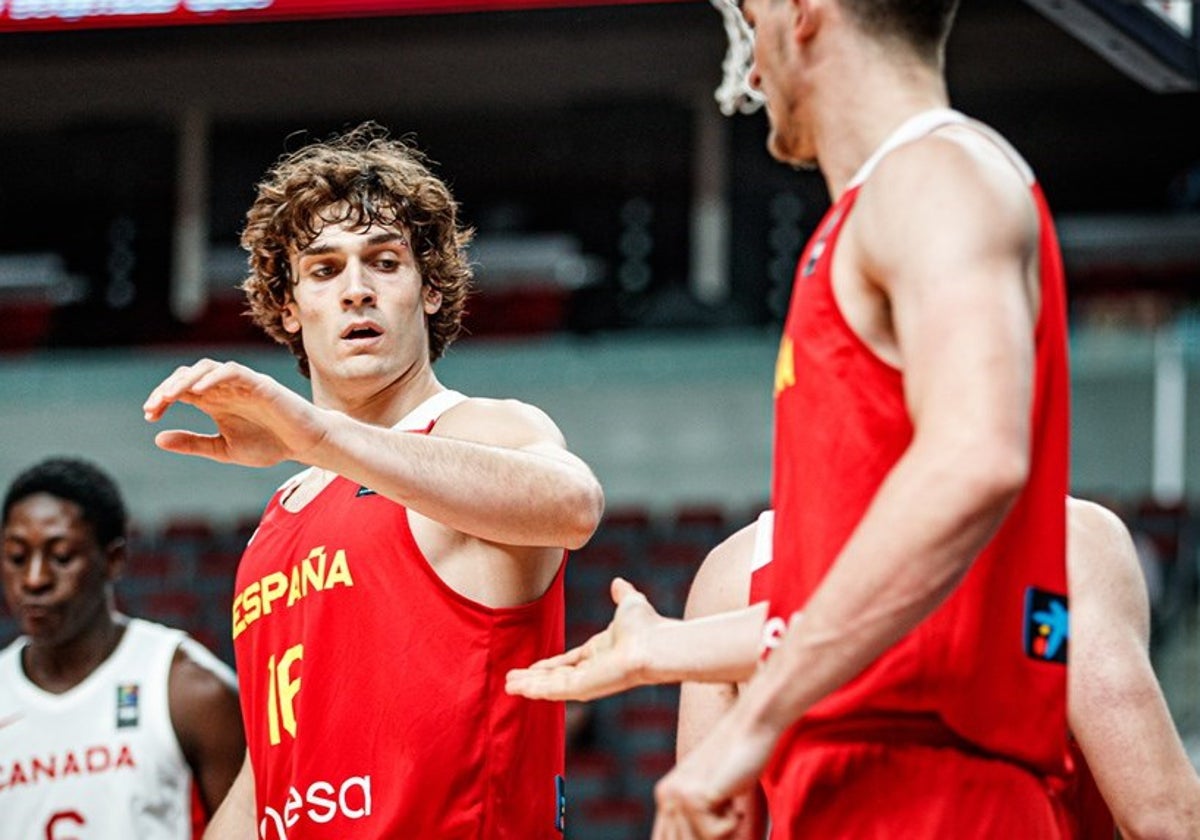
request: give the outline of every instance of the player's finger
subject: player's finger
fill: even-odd
[[[545,672],[510,672],[506,677],[505,690],[507,694],[538,700],[558,700],[567,698],[560,696],[562,691],[561,680],[556,679]]]
[[[588,701],[616,693],[627,687],[611,669],[590,667],[585,669],[575,668],[529,671],[515,676],[513,682],[506,681],[506,686],[511,685],[515,693],[535,699]]]
[[[655,818],[652,836],[652,840],[685,840],[686,821],[682,819],[676,803],[658,804]]]
[[[556,700],[577,699],[588,699],[581,696],[577,678],[571,669],[557,669],[553,670],[535,670],[513,671],[506,675],[506,692],[534,699]]]
[[[640,602],[653,611],[654,609],[646,595],[625,579],[617,577],[613,579],[610,588],[610,593],[619,613],[621,607],[636,602]]]
[[[545,670],[576,665],[590,657],[590,649],[587,642],[562,653],[538,661],[530,665],[527,670]]]
[[[188,390],[199,395],[217,385],[243,378],[249,373],[248,369],[236,363],[227,361],[223,363],[217,363],[194,382]]]
[[[633,584],[621,577],[615,577],[610,584],[610,592],[613,602],[618,605],[627,597],[638,596],[645,597]]]
[[[689,815],[689,824],[695,836],[705,838],[705,840],[729,840],[734,834],[738,821],[736,816],[729,807],[716,811],[709,809],[690,810]]]
[[[160,418],[170,404],[178,400],[181,393],[189,389],[193,383],[211,370],[217,364],[210,359],[203,359],[192,365],[179,367],[154,389],[143,404],[144,417],[149,421],[154,421]]]
[[[217,435],[207,435],[181,430],[170,430],[161,432],[155,436],[155,444],[162,449],[180,454],[203,457],[219,461],[228,461],[225,439]]]

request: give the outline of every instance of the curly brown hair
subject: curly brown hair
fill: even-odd
[[[241,245],[249,252],[250,276],[241,284],[248,301],[247,315],[274,340],[287,346],[297,359],[301,373],[311,375],[300,334],[287,332],[282,325],[283,308],[292,300],[290,254],[308,246],[326,225],[347,222],[365,228],[371,225],[406,228],[423,284],[441,293],[441,308],[427,319],[430,359],[435,362],[460,332],[473,274],[465,252],[474,230],[457,225],[458,206],[445,183],[430,171],[425,155],[406,141],[391,139],[385,129],[374,123],[364,123],[327,141],[312,143],[279,159],[260,182],[241,237]]]

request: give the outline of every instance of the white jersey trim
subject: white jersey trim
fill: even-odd
[[[995,144],[1006,156],[1030,186],[1036,181],[1031,168],[1015,149],[995,130],[953,109],[941,108],[921,112],[908,119],[893,131],[862,165],[847,184],[847,189],[862,185],[884,157],[899,147],[919,139],[945,126],[960,125],[971,128]]]
[[[405,415],[393,428],[402,431],[423,431],[433,422],[437,420],[442,414],[466,400],[466,396],[456,390],[444,390],[428,398]]]
[[[755,538],[751,560],[751,573],[755,572],[769,564],[773,557],[774,510],[766,510],[761,513],[757,519]]]

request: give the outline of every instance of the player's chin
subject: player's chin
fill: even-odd
[[[772,130],[769,136],[767,145],[769,153],[777,161],[797,169],[808,170],[817,170],[817,161],[815,153],[811,150],[802,148],[797,142],[777,130]]]
[[[372,353],[362,352],[355,352],[339,359],[330,367],[334,373],[335,378],[348,381],[367,380],[386,375],[388,365],[384,358]]]

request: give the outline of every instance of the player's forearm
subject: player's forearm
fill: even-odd
[[[227,795],[208,824],[203,836],[204,840],[252,840],[257,836],[255,814],[254,777],[248,754],[241,769]]]
[[[336,412],[326,412],[327,435],[305,461],[339,473],[448,527],[482,539],[510,545],[580,547],[596,529],[604,504],[599,483],[586,465],[564,451],[560,457],[442,437],[405,433],[364,424]]]
[[[741,609],[695,619],[663,621],[647,641],[647,659],[644,682],[651,684],[670,684],[684,682],[739,682],[750,677],[756,667],[766,609],[764,602]]]
[[[1113,815],[1121,836],[1127,840],[1198,840],[1200,836],[1200,783],[1193,778],[1162,792],[1162,797],[1156,800],[1148,800],[1138,813],[1125,816]],[[1170,772],[1156,769],[1152,772]]]
[[[914,444],[885,480],[865,516],[805,608],[802,620],[792,619],[782,641],[746,692],[757,705],[751,718],[779,732],[816,702],[854,677],[937,608],[959,583],[974,559],[995,532],[1025,479],[1021,458],[1007,464],[980,449],[966,457],[961,449],[922,448]]]
[[[1129,643],[1130,658],[1124,659],[1117,654],[1121,649],[1119,641],[1111,646],[1112,659],[1098,660],[1083,648],[1079,667],[1093,670],[1072,675],[1069,694],[1071,727],[1082,748],[1102,794],[1124,836],[1133,840],[1178,840],[1200,838],[1200,782],[1176,731],[1170,713],[1143,651]]]

